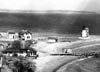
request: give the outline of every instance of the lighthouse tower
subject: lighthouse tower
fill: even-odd
[[[85,27],[86,28],[82,29],[82,35],[81,33],[82,37],[82,38],[86,38],[89,37],[89,28]]]

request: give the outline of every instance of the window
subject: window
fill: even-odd
[[[27,36],[27,38],[30,38],[30,36]]]

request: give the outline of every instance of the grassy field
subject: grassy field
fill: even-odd
[[[83,53],[86,52],[84,53],[91,52],[100,52],[100,45],[96,45],[96,46],[87,47],[85,48],[81,48],[73,50],[75,52],[79,53],[79,52]]]

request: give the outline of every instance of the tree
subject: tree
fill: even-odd
[[[11,57],[7,59],[6,62],[7,63],[9,68],[14,72],[35,72],[36,66],[34,65],[36,64],[27,60],[29,59],[22,57]]]

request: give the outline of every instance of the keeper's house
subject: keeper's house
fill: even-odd
[[[19,32],[18,36],[19,34],[19,39],[22,40],[31,40],[32,38],[32,33],[31,32],[26,30],[22,30],[21,32]]]

